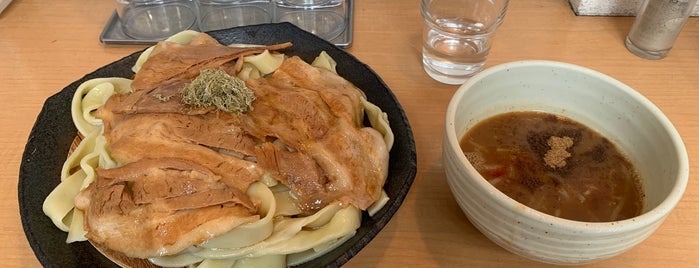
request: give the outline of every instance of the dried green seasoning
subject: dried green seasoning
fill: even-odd
[[[196,108],[204,108],[214,106],[223,111],[230,113],[243,113],[253,108],[251,105],[255,98],[254,93],[246,87],[245,82],[237,77],[231,76],[221,69],[206,69],[201,71],[199,76],[195,78],[192,82],[188,84],[180,91],[183,103]]]

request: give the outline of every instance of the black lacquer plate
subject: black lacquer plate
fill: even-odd
[[[24,231],[33,250],[41,264],[47,267],[118,267],[86,242],[66,244],[66,233],[60,231],[42,211],[42,203],[46,197],[60,181],[60,171],[77,131],[71,120],[70,105],[73,94],[81,83],[92,78],[107,77],[119,77],[132,78],[131,68],[141,53],[140,51],[101,68],[72,83],[56,94],[47,99],[29,136],[21,164],[18,188],[19,207]],[[248,26],[216,31],[208,33],[224,44],[237,43],[272,44],[291,41],[294,45],[283,52],[288,55],[296,55],[310,63],[321,51],[325,51],[338,62],[337,72],[366,93],[368,100],[379,106],[388,116],[395,135],[395,143],[390,153],[389,174],[384,188],[390,199],[383,209],[373,216],[363,215],[362,224],[355,236],[336,249],[310,262],[300,265],[306,267],[340,267],[370,242],[387,223],[399,208],[409,190],[416,173],[416,153],[412,131],[404,111],[395,96],[376,73],[354,57],[330,43],[287,23]]]

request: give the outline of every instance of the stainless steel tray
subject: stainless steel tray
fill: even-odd
[[[117,12],[114,11],[102,31],[99,38],[102,43],[107,44],[155,44],[162,39],[136,39],[129,36],[124,33]],[[326,40],[341,48],[346,48],[350,46],[353,38],[353,4],[354,0],[345,0],[345,28],[341,34],[331,40]],[[272,22],[279,22],[276,17],[275,15]],[[192,30],[199,30],[196,24]]]

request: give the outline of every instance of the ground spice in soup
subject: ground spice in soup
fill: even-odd
[[[567,219],[590,222],[606,222],[626,219],[639,215],[643,206],[643,195],[638,175],[634,167],[612,142],[588,127],[565,117],[541,112],[524,111],[500,114],[478,123],[465,134],[461,141],[461,147],[468,159],[483,177],[502,192],[519,202],[539,211],[555,216]]]

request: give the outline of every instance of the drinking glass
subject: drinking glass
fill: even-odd
[[[326,6],[331,5],[338,5],[341,0],[274,0],[276,4],[280,6],[300,8],[314,8]]]
[[[312,33],[326,40],[332,40],[340,35],[345,29],[347,24],[346,11],[347,6],[344,0],[275,0],[275,7],[276,21],[281,22],[289,22],[304,30]]]
[[[472,76],[483,69],[490,50],[493,34],[502,22],[508,6],[509,0],[421,0],[421,13],[424,20],[423,33],[423,66],[428,75],[440,82],[448,84],[462,84]]]
[[[116,0],[117,11],[124,33],[129,36],[136,39],[163,39],[181,31],[194,27],[196,20],[196,14],[194,6],[191,0]]]
[[[203,31],[207,31],[223,29],[240,26],[268,23],[272,22],[271,5],[270,0],[196,0],[199,14],[198,18],[199,28]]]

